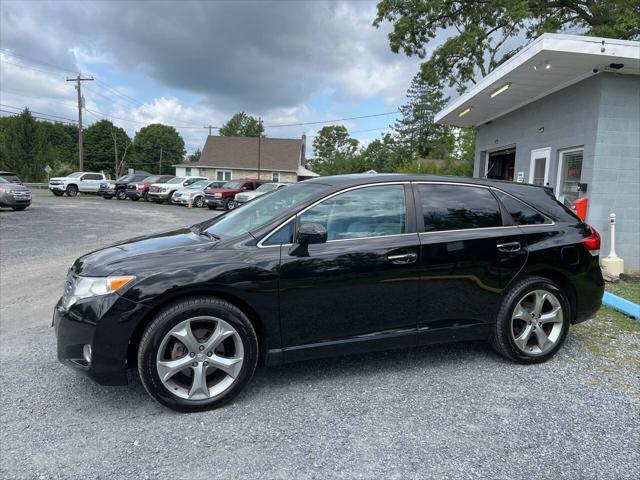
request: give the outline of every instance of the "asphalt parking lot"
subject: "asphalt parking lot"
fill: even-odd
[[[219,410],[195,414],[177,414],[162,407],[149,398],[134,374],[128,387],[102,387],[57,362],[51,315],[71,262],[84,252],[130,237],[194,223],[212,216],[212,211],[90,197],[56,198],[45,191],[36,193],[32,207],[23,212],[0,211],[0,412],[1,439],[0,477],[25,479],[146,478],[493,478],[605,479],[640,478],[640,381],[637,368],[621,366],[618,356],[599,356],[586,339],[598,326],[575,326],[559,354],[547,364],[528,366],[513,365],[496,356],[484,342],[466,343],[313,361],[273,368],[259,368],[251,384],[232,404]],[[626,336],[619,348],[628,350],[626,358],[638,359],[638,336]]]

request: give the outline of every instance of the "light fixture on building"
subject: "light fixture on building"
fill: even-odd
[[[548,61],[545,65],[545,69],[547,69],[547,70],[551,68],[550,62],[549,64]]]
[[[462,117],[470,112],[472,108],[470,105],[469,107],[468,107],[460,112],[458,114],[459,117]]]
[[[507,90],[510,86],[510,83],[507,83],[501,87],[490,94],[490,97],[493,98]]]

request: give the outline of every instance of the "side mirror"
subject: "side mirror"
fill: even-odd
[[[325,243],[327,240],[327,231],[323,225],[316,223],[304,223],[299,226],[294,246],[293,244],[289,251],[289,255],[294,256],[308,256],[308,245]]]

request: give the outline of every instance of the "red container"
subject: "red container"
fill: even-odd
[[[586,197],[582,197],[573,201],[573,206],[576,213],[579,218],[584,221],[586,220],[588,201]]]

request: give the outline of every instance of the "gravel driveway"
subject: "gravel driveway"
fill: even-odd
[[[385,478],[600,479],[640,478],[640,380],[637,367],[621,365],[616,357],[598,355],[583,337],[598,335],[598,328],[574,327],[564,348],[550,363],[520,367],[495,356],[485,343],[465,343],[307,362],[272,368],[259,368],[253,381],[232,404],[219,410],[195,414],[174,414],[149,398],[134,374],[128,387],[101,387],[57,362],[51,315],[70,263],[82,253],[128,237],[188,224],[212,216],[209,210],[101,199],[86,196],[55,198],[47,192],[37,192],[33,206],[24,212],[0,211],[0,424],[1,430],[0,477],[28,479],[145,478]],[[624,358],[638,358],[638,336],[632,332],[620,348],[629,350]]]

